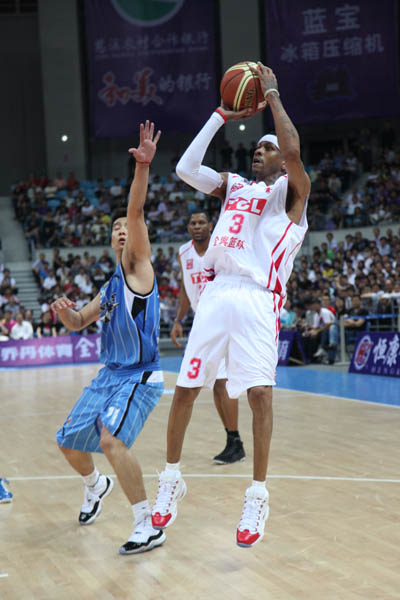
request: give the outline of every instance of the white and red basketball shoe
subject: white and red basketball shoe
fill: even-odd
[[[179,471],[170,470],[166,470],[159,474],[159,486],[156,500],[152,509],[152,524],[155,529],[163,529],[171,525],[177,517],[177,503],[186,495],[187,487]]]
[[[262,539],[264,533],[265,523],[269,514],[269,495],[266,489],[255,486],[251,486],[246,490],[244,503],[241,518],[237,529],[236,540],[238,546],[246,548],[251,547]]]

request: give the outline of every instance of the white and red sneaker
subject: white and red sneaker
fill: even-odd
[[[251,486],[246,490],[244,503],[241,518],[237,530],[236,541],[238,546],[246,548],[251,547],[262,539],[264,533],[265,523],[269,514],[269,495],[266,489],[255,486]]]
[[[166,470],[159,474],[159,485],[157,497],[152,509],[152,524],[155,529],[163,529],[171,525],[177,517],[177,503],[186,495],[187,487],[179,471],[170,470]]]

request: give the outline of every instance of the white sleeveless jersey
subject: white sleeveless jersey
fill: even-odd
[[[201,294],[206,284],[207,280],[203,268],[204,255],[200,256],[196,250],[193,241],[189,241],[181,246],[179,249],[179,255],[182,267],[183,283],[193,311],[195,312]]]
[[[250,182],[239,175],[230,173],[228,176],[226,198],[221,209],[221,213],[211,238],[208,249],[204,257],[204,270],[209,279],[220,274],[231,275],[236,274],[252,278],[258,284],[278,294],[284,299],[286,294],[286,285],[292,270],[295,256],[300,248],[308,227],[306,216],[306,201],[300,225],[293,223],[286,214],[286,201],[288,181],[287,175],[283,175],[272,185],[268,185],[263,182]]]

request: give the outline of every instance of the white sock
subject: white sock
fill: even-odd
[[[180,462],[174,463],[168,463],[167,461],[165,470],[170,471],[180,471]]]
[[[262,488],[266,489],[266,481],[261,481],[253,480],[252,485],[252,487]]]
[[[132,506],[133,515],[134,519],[134,523],[136,524],[144,520],[145,517],[151,514],[151,511],[149,503],[147,499],[142,501],[141,501],[133,505]]]
[[[82,477],[83,480],[85,485],[91,487],[95,486],[100,476],[99,472],[96,467],[95,467],[93,472],[90,474]]]

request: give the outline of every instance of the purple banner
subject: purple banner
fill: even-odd
[[[25,340],[9,341],[0,343],[0,367],[40,366],[41,365],[92,362],[98,362],[99,358],[101,338],[100,334],[93,334],[89,335],[80,335],[64,336]]]
[[[200,128],[217,104],[215,72],[215,8],[213,0],[175,0],[150,2],[145,0],[85,0],[91,98],[92,133],[95,138],[122,137],[137,134],[139,123],[150,118],[164,133],[189,132]]]
[[[348,372],[357,373],[379,375],[396,377],[400,377],[400,333],[394,332],[362,332],[358,336]]]
[[[305,355],[300,336],[296,331],[290,330],[281,330],[279,334],[278,351],[278,366],[287,366],[290,360],[299,364],[306,364],[307,360]]]
[[[368,117],[398,115],[400,111],[396,0],[338,2],[305,0],[265,0],[268,64],[276,73],[284,105],[295,124],[312,123]]]

